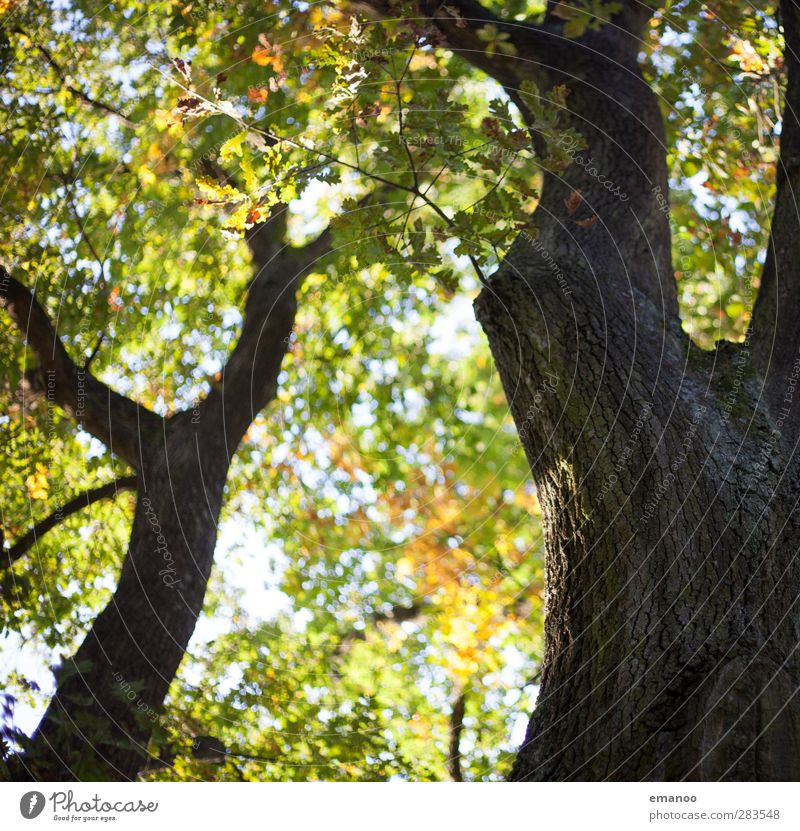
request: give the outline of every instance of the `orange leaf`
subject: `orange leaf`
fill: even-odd
[[[256,224],[260,222],[264,219],[266,215],[262,209],[258,207],[253,207],[248,211],[246,219],[246,223],[249,225]]]
[[[281,50],[279,46],[271,44],[263,34],[259,34],[258,38],[260,45],[255,48],[252,57],[253,62],[260,66],[272,66],[276,73],[281,74],[284,68],[283,60],[281,56]]]
[[[254,49],[251,60],[259,66],[268,66],[272,64],[273,59],[268,50],[261,47],[257,47]]]
[[[269,89],[265,87],[260,86],[258,87],[249,87],[247,95],[250,101],[256,103],[262,103],[268,100],[269,94]]]
[[[598,219],[597,214],[593,214],[591,218],[580,220],[576,220],[575,223],[579,226],[583,228],[591,228],[595,224]]]
[[[572,192],[568,198],[564,200],[564,204],[569,214],[573,214],[582,203],[581,189],[577,189]]]

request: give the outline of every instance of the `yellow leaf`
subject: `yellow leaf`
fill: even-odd
[[[407,578],[413,575],[415,566],[413,561],[407,557],[402,557],[397,561],[396,568],[396,579],[401,580]]]
[[[243,204],[232,213],[221,230],[226,236],[235,237],[240,236],[242,232],[252,225],[248,220],[250,209],[247,203]]]
[[[228,162],[234,155],[242,158],[242,147],[243,143],[247,137],[247,131],[240,133],[224,142],[220,148],[219,155],[222,160]]]
[[[243,194],[233,187],[229,185],[221,185],[208,176],[198,176],[196,180],[197,184],[200,189],[207,197],[210,201],[222,202],[235,201],[243,198]]]
[[[751,42],[745,39],[738,39],[733,43],[732,55],[732,59],[740,64],[741,69],[746,72],[762,73],[769,69],[767,65],[758,53]]]
[[[48,498],[49,492],[49,483],[47,478],[48,468],[42,465],[36,464],[37,471],[26,478],[26,485],[29,497],[32,499],[44,500]]]
[[[143,186],[148,186],[153,184],[158,180],[152,170],[145,166],[140,166],[137,171],[139,179]]]

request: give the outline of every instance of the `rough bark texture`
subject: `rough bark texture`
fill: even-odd
[[[192,428],[189,415],[169,421],[163,443],[143,450],[138,496],[129,547],[115,596],[95,621],[79,650],[59,671],[57,691],[33,739],[29,757],[37,779],[131,779],[146,765],[149,734],[182,658],[201,609],[212,562],[218,518],[228,464],[223,442]]]
[[[668,196],[662,116],[637,62],[651,8],[625,1],[609,23],[574,40],[564,36],[563,11],[552,1],[541,24],[502,21],[473,0],[454,0],[445,7],[423,0],[417,5],[451,48],[505,85],[512,98],[526,77],[545,89],[558,82],[570,88],[567,120],[587,141],[563,177],[545,174],[542,200],[533,220],[539,235],[523,234],[476,302],[539,492],[547,547],[546,649],[540,695],[511,778],[518,780],[800,780],[800,690],[797,531],[800,346],[800,164],[800,15],[796,1],[782,2],[788,80],[777,195],[770,245],[750,334],[741,345],[723,344],[713,353],[702,353],[681,333],[671,259]],[[488,23],[507,35],[516,56],[486,55],[478,31]],[[392,9],[378,0],[366,4],[383,15]]]
[[[23,755],[11,762],[15,777],[42,780],[133,780],[147,764],[150,737],[200,614],[212,565],[219,516],[230,460],[253,418],[276,396],[278,375],[295,319],[297,289],[307,269],[330,249],[328,232],[301,250],[284,247],[285,210],[279,206],[267,224],[255,228],[247,238],[256,270],[246,298],[242,331],[218,383],[198,407],[165,419],[113,392],[72,362],[34,294],[4,270],[0,271],[0,299],[37,354],[41,368],[55,374],[56,401],[88,430],[118,452],[137,472],[137,500],[129,545],[114,596],[93,624],[77,652],[57,672],[57,691]]]
[[[594,36],[571,48],[568,61],[550,60],[543,75],[569,85],[570,121],[585,137],[595,170],[629,197],[622,201],[583,165],[573,164],[562,178],[548,177],[535,219],[539,237],[521,239],[476,302],[540,494],[547,548],[546,652],[539,698],[513,772],[515,780],[800,780],[800,686],[797,534],[798,467],[796,460],[799,360],[793,342],[777,342],[781,360],[764,361],[754,348],[775,326],[756,317],[755,335],[741,345],[722,344],[715,353],[702,353],[680,332],[670,255],[663,136],[656,99],[638,70],[636,37],[645,20],[633,12],[611,37],[615,49],[599,48]],[[772,247],[797,253],[797,218],[787,209],[779,219],[781,238]],[[577,188],[583,197],[582,213],[571,214],[566,202]],[[797,304],[782,309],[781,316],[797,325]],[[598,219],[587,229],[575,221],[594,214]]]
[[[777,417],[757,405],[762,384],[749,372],[743,350],[722,349],[713,355],[700,354],[674,333],[667,346],[629,327],[627,303],[616,294],[597,306],[555,315],[553,305],[564,301],[544,286],[550,276],[535,264],[514,259],[520,273],[499,276],[477,304],[539,489],[547,547],[546,651],[540,696],[513,775],[518,779],[795,779],[800,777],[797,641],[797,464],[791,461],[797,434],[778,433]]]

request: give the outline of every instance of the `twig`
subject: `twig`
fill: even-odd
[[[137,124],[114,107],[92,97],[68,82],[65,74],[50,52],[42,45],[34,41],[22,30],[16,29],[17,33],[29,39],[35,47],[45,58],[65,87],[69,92],[89,106],[116,117],[129,128],[136,128]]]
[[[453,703],[449,721],[450,725],[450,739],[448,763],[448,767],[451,780],[455,782],[463,782],[463,776],[461,764],[460,744],[466,705],[466,692],[464,688],[460,688]]]
[[[2,560],[0,560],[0,570],[8,568],[19,559],[36,543],[38,539],[50,530],[60,524],[66,518],[101,500],[115,496],[119,491],[130,490],[136,488],[137,480],[134,475],[120,478],[96,488],[84,492],[37,523],[21,537],[6,551],[2,552]]]

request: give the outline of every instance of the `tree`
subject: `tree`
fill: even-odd
[[[503,397],[475,375],[454,374],[447,356],[431,353],[432,338],[398,325],[413,314],[422,330],[431,320],[438,283],[391,288],[384,268],[349,275],[331,249],[323,199],[317,231],[292,228],[291,189],[234,215],[267,167],[225,115],[191,130],[192,107],[181,85],[193,84],[191,67],[176,55],[195,50],[196,74],[222,85],[214,61],[232,64],[237,40],[206,35],[225,11],[198,13],[162,30],[163,17],[139,20],[133,25],[90,4],[59,12],[29,4],[6,27],[9,51],[5,156],[15,184],[4,196],[4,390],[12,462],[7,469],[4,521],[3,627],[25,639],[43,640],[59,660],[57,690],[36,733],[30,739],[17,731],[5,734],[25,751],[11,759],[14,775],[39,778],[264,777],[264,763],[284,778],[443,778],[449,758],[465,735],[472,748],[463,760],[450,758],[449,771],[459,775],[497,776],[505,730],[488,708],[497,699],[499,654],[521,648],[536,656],[538,627],[521,632],[540,593],[539,528],[518,529],[536,497],[522,488],[524,465],[508,459],[514,436],[504,429]],[[248,495],[265,499],[271,535],[293,559],[280,583],[309,622],[304,631],[288,615],[265,624],[243,609],[233,591],[217,583],[208,592],[218,517],[224,495],[228,516],[256,514]],[[197,654],[162,707],[204,603],[231,621],[232,631]],[[227,87],[253,103],[269,91],[261,52]],[[276,393],[283,365],[282,409],[267,424],[256,416]],[[234,201],[226,237],[208,222]],[[452,387],[459,384],[464,398],[464,421],[453,415]],[[480,470],[467,461],[470,442],[486,447]],[[374,409],[376,425],[361,425],[355,407]],[[213,689],[235,667],[242,671],[224,692]],[[10,678],[7,688],[32,692],[26,678]],[[295,294],[314,312],[297,321]],[[175,78],[161,113],[165,72]],[[320,24],[319,9],[304,16],[311,30]],[[423,697],[408,680],[439,689]],[[209,684],[188,683],[190,673],[204,672]],[[466,713],[455,723],[451,702]],[[253,741],[241,742],[244,720]]]
[[[372,269],[378,285],[410,287],[434,279],[443,294],[454,292],[469,264],[483,285],[476,304],[537,487],[547,548],[548,601],[541,692],[512,776],[518,779],[796,779],[799,773],[793,512],[797,490],[793,450],[797,427],[794,260],[797,220],[793,194],[797,93],[796,8],[684,7],[669,13],[626,2],[532,9],[520,2],[494,12],[470,1],[444,4],[361,3],[381,24],[335,16],[330,30],[306,7],[281,7],[252,44],[235,26],[251,10],[233,9],[213,47],[200,46],[191,66],[177,58],[167,134],[226,119],[235,129],[200,166],[195,183],[232,235],[245,234],[259,273],[250,287],[239,343],[200,405],[163,418],[72,364],[36,299],[10,272],[4,272],[3,302],[38,354],[39,367],[22,375],[23,383],[53,392],[61,406],[138,473],[131,541],[113,602],[94,621],[28,751],[40,774],[65,774],[58,760],[78,757],[88,744],[104,775],[135,776],[152,729],[119,694],[120,671],[146,709],[160,709],[203,604],[230,455],[275,389],[302,277],[333,240],[334,274]],[[285,205],[321,180],[344,200],[330,230],[307,247],[285,249]],[[758,190],[778,128],[774,88],[785,69],[786,89],[772,227],[752,316],[739,280],[751,285],[765,224],[755,221],[770,195]],[[64,75],[50,56],[61,98],[83,108],[120,110]],[[685,307],[704,291],[722,307],[714,327],[712,315]],[[37,134],[25,95],[21,95],[18,141]],[[450,737],[458,744],[466,692],[456,687]],[[506,93],[475,89],[476,71],[497,80]],[[714,211],[694,194],[702,171]],[[108,37],[108,21],[91,17],[91,35]],[[673,243],[681,256],[680,299],[673,268]],[[238,49],[247,65],[222,79]],[[648,31],[654,44],[652,66],[642,67]],[[267,83],[248,83],[256,66],[268,71]],[[724,271],[718,293],[702,278]],[[152,558],[153,535],[170,562]],[[149,18],[138,28],[140,45],[151,35]],[[152,98],[141,98],[138,112],[152,113]],[[68,193],[75,162],[60,177]],[[735,156],[742,145],[755,151],[741,163]],[[104,282],[104,256],[98,256],[96,276]],[[716,261],[702,247],[718,241]],[[176,579],[185,602],[174,603]]]
[[[659,102],[643,75],[638,56],[652,10],[639,4],[614,4],[609,23],[569,37],[574,12],[551,4],[542,23],[509,23],[470,3],[454,4],[467,26],[442,10],[431,13],[452,46],[513,90],[531,77],[542,87],[562,83],[569,89],[565,118],[583,138],[590,164],[573,164],[560,176],[545,173],[534,245],[519,239],[476,301],[476,313],[487,335],[541,498],[547,553],[548,604],[542,690],[512,776],[517,779],[705,779],[771,780],[799,778],[798,747],[795,508],[797,496],[797,332],[795,158],[798,63],[797,6],[781,4],[787,86],[771,235],[750,328],[741,344],[720,342],[712,353],[699,350],[681,329],[669,228],[667,148]],[[514,50],[486,58],[478,37],[489,24]],[[725,18],[728,6],[704,14]],[[603,13],[588,4],[578,15]],[[548,373],[559,379],[546,393]]]

